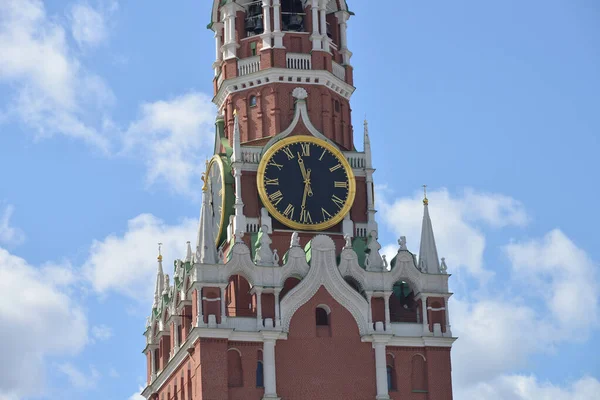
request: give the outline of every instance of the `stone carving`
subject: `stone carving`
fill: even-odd
[[[408,250],[407,245],[406,236],[401,236],[399,240],[398,239],[398,243],[400,247],[399,251],[400,250]]]
[[[279,257],[277,249],[274,249],[273,252],[273,263],[275,266],[279,266],[280,257]]]
[[[165,274],[164,279],[164,289],[162,294],[165,295],[166,295],[169,293],[170,283],[170,279],[168,274]]]
[[[265,225],[263,225],[260,230],[260,237],[258,245],[256,249],[255,260],[254,260],[257,265],[272,266],[273,264],[273,253],[270,246],[273,243],[268,234],[268,227]]]
[[[291,236],[290,244],[290,248],[295,247],[300,247],[300,241],[298,232],[293,232]]]
[[[220,246],[218,250],[218,264],[224,264],[225,262],[224,247],[222,246]]]
[[[447,274],[447,266],[445,260],[445,258],[441,258],[440,273],[443,274]]]
[[[386,257],[386,255],[382,255],[383,264],[383,268],[384,270],[388,270],[388,263]]]
[[[292,95],[295,98],[299,100],[304,100],[308,97],[308,93],[307,92],[304,88],[298,87],[293,90]]]
[[[350,235],[346,235],[344,236],[345,244],[344,249],[352,249],[352,237]]]
[[[368,254],[365,261],[365,264],[367,271],[382,271],[384,266],[383,260],[379,252],[382,246],[379,243],[377,239],[377,235],[376,231],[372,231],[369,237],[369,242],[367,246],[367,250]]]

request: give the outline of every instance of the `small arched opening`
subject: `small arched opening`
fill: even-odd
[[[256,317],[256,311],[253,305],[253,297],[250,292],[251,286],[247,279],[240,275],[234,275],[229,278],[229,283],[226,290],[226,302],[227,316],[232,317]]]
[[[242,366],[241,353],[238,349],[230,348],[227,353],[228,387],[243,387],[243,373]]]
[[[366,300],[366,294],[359,282],[353,277],[351,276],[347,276],[343,278],[349,286],[350,286]]]
[[[264,386],[264,371],[263,358],[262,351],[258,349],[257,356],[256,378],[256,387],[259,388],[263,388]]]
[[[411,383],[413,392],[427,392],[427,374],[426,361],[425,357],[421,354],[416,354],[412,359]]]
[[[282,27],[284,31],[288,31],[303,32],[305,31],[306,14],[303,5],[302,0],[281,0],[281,9]]]
[[[329,307],[325,305],[319,305],[315,310],[315,317],[316,331],[317,337],[331,337],[331,324],[330,317],[331,311]]]
[[[414,291],[407,281],[397,281],[393,287],[393,292],[389,299],[390,317],[391,322],[417,323],[417,310],[418,308],[417,303],[414,298]]]
[[[395,359],[393,355],[388,353],[386,356],[387,384],[388,382],[388,391],[397,391],[397,382],[395,364]]]
[[[295,287],[302,281],[298,278],[294,277],[290,277],[285,280],[285,281],[282,289],[279,296],[280,301]]]

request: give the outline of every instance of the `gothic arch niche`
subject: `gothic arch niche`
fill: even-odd
[[[414,287],[404,280],[400,280],[393,285],[392,294],[389,299],[390,317],[390,322],[417,323],[418,321],[418,304],[415,300]]]
[[[293,276],[286,279],[283,285],[283,289],[281,290],[280,295],[279,297],[280,301],[294,288],[301,282],[301,279]]]
[[[345,276],[344,279],[349,286],[350,286],[366,300],[367,300],[366,294],[360,283],[353,277],[351,276]]]
[[[386,369],[387,375],[388,391],[397,391],[397,381],[395,363],[395,358],[393,354],[389,353],[386,356]]]
[[[251,286],[247,279],[240,275],[233,275],[229,277],[229,282],[226,290],[225,297],[227,316],[232,317],[256,317],[256,310],[254,306],[254,299],[250,292]]]
[[[241,353],[238,349],[234,348],[230,348],[227,352],[227,360],[228,382],[228,387],[243,387],[243,373],[242,366]]]
[[[421,354],[417,354],[413,356],[411,364],[412,364],[411,375],[411,388],[413,392],[427,392],[427,374],[426,361],[425,357]]]

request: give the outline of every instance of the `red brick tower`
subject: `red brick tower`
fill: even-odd
[[[214,0],[210,28],[215,32],[216,52],[214,87],[218,111],[214,156],[207,165],[202,192],[203,202],[195,253],[189,241],[185,260],[176,260],[172,284],[163,269],[160,255],[154,304],[146,329],[148,384],[142,394],[150,400],[218,400],[415,399],[452,400],[450,349],[453,342],[448,315],[448,277],[445,261],[439,261],[426,196],[419,259],[406,248],[406,238],[400,238],[398,253],[389,263],[380,253],[373,192],[373,172],[368,126],[364,126],[364,152],[355,151],[349,99],[354,90],[346,32],[350,12],[344,0]]]

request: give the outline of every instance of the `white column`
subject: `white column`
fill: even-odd
[[[327,35],[326,9],[327,5],[327,0],[323,0],[321,4],[320,9],[321,29],[321,33],[323,50],[329,52],[330,50],[329,43],[329,39]]]
[[[273,0],[274,29],[273,33],[274,39],[274,48],[283,48],[283,37],[284,33],[281,30],[281,15],[280,0]]]
[[[202,287],[197,288],[197,322],[196,326],[199,327],[203,326],[204,323],[203,318],[203,312],[202,307],[203,309],[202,291]]]
[[[216,76],[218,76],[220,72],[220,68],[223,57],[222,47],[223,43],[222,33],[223,23],[215,23],[212,27],[215,33],[214,38],[215,36],[215,50],[216,52],[215,57],[215,61],[213,64],[213,68]]]
[[[372,292],[367,292],[368,310],[368,326],[370,331],[373,330],[372,313]]]
[[[275,327],[279,327],[281,323],[280,320],[280,307],[279,300],[280,292],[281,291],[277,290],[274,292],[275,310]]]
[[[385,330],[387,331],[391,329],[390,322],[391,324],[390,307],[389,302],[391,294],[391,292],[386,292],[385,294],[384,292],[385,308],[385,324],[386,322]]]
[[[262,300],[261,302],[262,289],[260,288],[255,288],[256,299],[257,305],[257,326],[261,329],[263,328],[262,309]]]
[[[151,380],[155,379],[156,377],[156,364],[155,360],[156,360],[155,356],[156,348],[152,348],[150,349],[151,363]]]
[[[375,350],[376,374],[377,400],[385,400],[389,399],[388,388],[387,376],[386,353],[386,344],[383,342],[374,342],[373,346]]]
[[[240,6],[235,3],[229,3],[222,8],[223,15],[225,35],[225,42],[223,46],[224,56],[225,60],[231,59],[236,57],[238,44],[236,43],[235,28],[236,9]]]
[[[322,49],[322,45],[321,40],[322,38],[319,32],[319,0],[312,0],[311,8],[312,12],[312,23],[313,31],[310,39],[312,40],[313,44],[313,51]]]
[[[265,393],[263,399],[278,399],[276,388],[276,376],[275,353],[276,337],[270,336],[264,338],[263,349],[264,384],[265,388]]]
[[[225,293],[226,287],[222,286],[220,288],[220,294],[221,314],[221,324],[225,323],[227,319],[226,314],[226,303],[225,305],[226,298]]]
[[[264,32],[262,36],[263,42],[263,49],[271,48],[271,25],[270,10],[270,6],[271,0],[262,0],[263,14],[263,20]]]
[[[429,334],[430,332],[428,319],[427,310],[427,297],[423,296],[421,297],[422,305],[422,313],[423,329],[425,333]]]
[[[179,349],[180,343],[179,331],[178,326],[179,328],[179,323],[178,319],[175,319],[174,322],[174,354]]]

